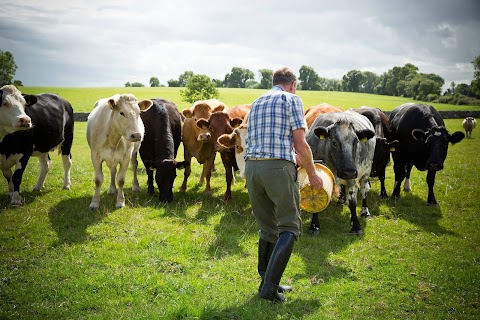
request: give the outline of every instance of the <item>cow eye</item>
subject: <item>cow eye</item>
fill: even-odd
[[[338,147],[338,143],[336,141],[332,141],[332,144],[334,147]]]
[[[120,115],[125,116],[124,112],[120,112]]]

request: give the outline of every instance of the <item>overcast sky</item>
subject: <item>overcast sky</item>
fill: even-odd
[[[226,0],[197,1],[193,0],[68,0],[0,0],[0,51],[11,51],[18,67],[14,78],[22,81],[25,86],[98,87],[123,87],[126,82],[141,82],[148,87],[150,77],[155,76],[166,86],[168,79],[176,79],[186,70],[223,80],[234,66],[251,69],[259,82],[258,69],[266,68],[274,70],[287,65],[297,72],[303,64],[312,67],[321,77],[339,79],[350,70],[371,71],[379,75],[394,67],[412,63],[423,73],[434,73],[444,77],[447,87],[451,81],[470,84],[474,70],[471,61],[480,54],[480,0],[413,0],[393,1],[387,0],[333,1],[315,0],[253,0],[232,1]]]

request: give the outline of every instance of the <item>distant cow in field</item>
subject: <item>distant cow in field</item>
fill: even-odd
[[[361,234],[362,230],[356,213],[357,195],[358,190],[357,181],[359,184],[362,197],[362,216],[370,216],[367,201],[367,197],[370,189],[369,180],[376,142],[373,138],[375,134],[373,126],[367,118],[353,111],[321,113],[313,123],[306,137],[307,141],[311,148],[314,160],[322,160],[335,176],[337,184],[345,187],[346,202],[350,210],[351,216],[351,233]],[[319,230],[318,212],[312,216],[311,231]]]
[[[90,209],[95,210],[99,208],[100,198],[100,189],[104,179],[102,169],[103,162],[105,161],[110,170],[110,183],[108,194],[115,194],[116,190],[116,182],[118,185],[118,191],[116,203],[116,208],[122,208],[125,206],[124,187],[126,172],[130,161],[132,161],[132,170],[134,174],[134,179],[132,188],[135,192],[140,190],[136,176],[136,153],[144,136],[144,126],[139,114],[148,110],[154,104],[149,100],[145,100],[138,102],[134,95],[130,94],[118,94],[108,98],[102,99],[96,102],[93,110],[88,116],[86,133],[88,144],[91,150],[91,158],[94,169],[95,177],[95,192],[90,205]]]
[[[460,142],[465,136],[463,132],[457,131],[450,135],[446,129],[445,124],[441,116],[432,106],[423,104],[408,103],[395,108],[390,115],[390,120],[392,127],[392,138],[399,141],[398,145],[392,153],[394,163],[395,183],[392,197],[397,199],[400,195],[400,186],[405,178],[404,191],[410,191],[410,175],[412,167],[415,166],[418,170],[423,171],[427,170],[428,197],[427,202],[430,205],[438,204],[434,194],[434,187],[436,172],[443,169],[448,149],[448,143],[454,144]]]
[[[332,106],[326,103],[321,103],[321,104],[314,106],[310,107],[305,111],[304,115],[307,125],[309,129],[313,123],[318,116],[319,115],[324,113],[335,112],[343,112],[344,110],[340,108]]]
[[[153,106],[140,114],[145,128],[145,135],[140,147],[139,153],[146,170],[148,181],[147,179],[148,193],[154,195],[153,175],[155,170],[155,180],[157,184],[159,192],[159,200],[162,202],[171,202],[173,199],[173,193],[172,189],[176,175],[176,169],[181,169],[185,167],[185,162],[176,162],[177,152],[181,142],[181,136],[183,121],[176,105],[172,102],[158,98],[152,100]]]
[[[367,117],[374,127],[376,140],[374,157],[370,177],[378,177],[381,185],[380,194],[381,198],[384,198],[388,196],[385,186],[385,177],[386,167],[390,160],[390,151],[394,149],[398,142],[397,140],[391,142],[391,126],[388,118],[380,109],[371,107],[362,106],[362,107],[352,110]]]
[[[40,173],[34,190],[41,190],[44,186],[45,179],[49,170],[51,161],[48,153],[57,148],[62,155],[64,171],[64,178],[63,189],[70,189],[71,148],[73,139],[74,127],[73,109],[69,102],[55,94],[23,95],[14,85],[8,85],[0,88],[0,168],[8,183],[12,205],[20,205],[22,201],[20,195],[20,184],[29,159],[32,155],[38,157],[40,165]],[[11,168],[16,167],[13,175]]]
[[[473,130],[476,126],[476,122],[475,118],[471,117],[468,117],[463,120],[462,125],[465,131],[467,139],[468,138],[472,138],[472,132]]]
[[[213,112],[226,110],[227,106],[222,102],[216,99],[196,101],[191,108],[182,111],[185,118],[182,134],[182,140],[184,147],[184,155],[186,164],[185,169],[184,179],[180,189],[181,192],[185,192],[187,188],[187,182],[191,172],[191,158],[195,157],[199,163],[203,165],[202,172],[199,183],[201,184],[206,183],[205,192],[210,193],[211,191],[210,182],[211,174],[214,164],[216,152],[214,143],[209,133],[204,131],[196,125],[197,120],[202,119],[209,119]]]
[[[231,185],[234,177],[234,173],[238,168],[235,156],[235,150],[232,148],[223,148],[218,142],[219,137],[224,134],[230,134],[233,132],[234,128],[240,125],[250,109],[251,105],[240,105],[229,109],[226,111],[219,111],[212,113],[209,119],[199,119],[197,122],[197,126],[203,130],[205,130],[215,145],[215,150],[220,153],[225,170],[226,176],[226,191],[224,195],[225,200],[231,200]]]

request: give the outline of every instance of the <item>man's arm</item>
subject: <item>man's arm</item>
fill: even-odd
[[[323,187],[323,182],[320,176],[317,174],[313,160],[313,156],[310,147],[306,141],[305,134],[305,129],[300,128],[293,131],[293,140],[296,156],[297,164],[303,166],[305,169],[309,178],[310,185],[314,188],[319,189]]]

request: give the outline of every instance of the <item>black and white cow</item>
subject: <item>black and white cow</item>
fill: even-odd
[[[33,190],[42,190],[51,162],[48,152],[58,147],[62,155],[64,170],[64,178],[63,189],[69,189],[71,184],[70,176],[71,158],[70,154],[73,138],[74,126],[73,109],[69,102],[55,94],[23,95],[14,85],[8,85],[0,88],[0,168],[8,183],[11,196],[11,204],[18,205],[22,202],[20,195],[20,184],[29,159],[32,155],[38,157],[40,164],[40,175]],[[12,169],[15,165],[15,170],[12,175]]]
[[[385,186],[385,177],[386,167],[390,161],[390,151],[393,151],[398,144],[398,140],[391,141],[391,128],[389,119],[380,109],[366,106],[362,106],[362,107],[352,110],[363,115],[368,118],[374,127],[376,141],[375,150],[370,177],[378,177],[381,185],[380,190],[380,195],[382,199],[388,196]]]
[[[353,111],[323,113],[317,117],[310,128],[306,138],[312,152],[314,160],[323,160],[327,167],[333,172],[337,184],[345,188],[346,201],[351,213],[351,233],[361,234],[362,230],[356,212],[358,181],[362,197],[362,216],[370,216],[367,202],[367,198],[370,188],[368,180],[371,170],[376,142],[373,138],[375,134],[373,126],[367,118]],[[318,213],[312,216],[311,231],[319,228]]]
[[[185,168],[185,162],[176,162],[177,152],[181,142],[182,126],[182,117],[176,105],[172,102],[162,99],[151,99],[153,106],[140,115],[145,127],[145,135],[140,147],[139,153],[146,170],[148,178],[148,193],[152,195],[154,194],[153,174],[155,170],[155,180],[157,184],[159,192],[159,198],[161,202],[171,202],[173,199],[173,186],[176,175],[176,169],[181,169]]]
[[[429,205],[437,204],[434,193],[434,187],[436,172],[443,169],[448,149],[448,143],[454,144],[460,142],[465,136],[464,132],[457,131],[450,135],[446,129],[444,122],[441,116],[431,105],[408,103],[395,108],[390,115],[390,120],[392,127],[392,137],[400,142],[392,154],[394,163],[395,183],[392,198],[398,198],[400,195],[400,186],[405,178],[404,191],[410,191],[410,175],[413,165],[420,171],[428,171],[426,180],[428,185],[428,197],[427,201]]]

